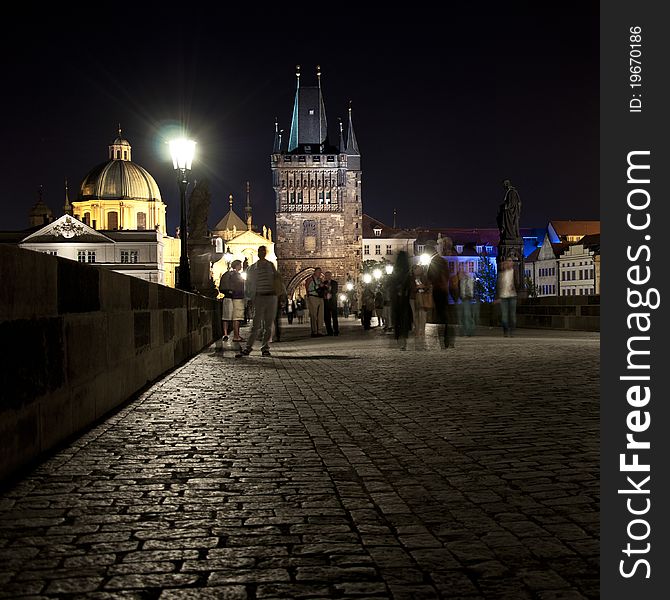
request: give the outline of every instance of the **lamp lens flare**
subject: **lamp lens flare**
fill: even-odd
[[[169,141],[170,150],[175,170],[191,170],[192,163],[195,153],[196,142],[194,141],[183,138],[173,140]]]

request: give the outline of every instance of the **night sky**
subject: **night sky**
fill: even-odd
[[[352,100],[355,129],[362,155],[364,212],[391,225],[393,207],[398,208],[398,226],[492,226],[504,194],[501,180],[510,178],[522,196],[522,226],[544,226],[549,218],[599,219],[599,35],[598,2],[522,3],[481,4],[469,9],[447,5],[447,14],[385,12],[372,17],[355,14],[350,6],[330,14],[311,11],[307,18],[284,13],[276,15],[244,14],[187,6],[183,11],[151,13],[129,5],[107,5],[107,16],[43,15],[38,25],[24,15],[5,23],[15,35],[2,41],[5,88],[3,99],[4,178],[0,230],[27,228],[27,215],[42,184],[45,200],[57,216],[62,215],[64,177],[69,179],[71,201],[76,199],[81,180],[92,167],[107,160],[107,147],[116,135],[117,122],[132,145],[133,160],[155,176],[168,207],[168,229],[173,234],[178,221],[178,190],[165,141],[183,120],[199,147],[192,177],[208,179],[213,193],[209,224],[214,225],[228,210],[228,193],[235,196],[237,213],[243,215],[245,180],[250,180],[255,224],[274,226],[274,201],[270,168],[275,116],[288,136],[295,86],[295,64],[302,65],[302,85],[316,85],[316,64],[320,64],[331,142],[337,142],[337,116],[346,117],[348,102]]]

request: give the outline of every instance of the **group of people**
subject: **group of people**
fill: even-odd
[[[284,305],[289,325],[296,316],[302,322],[305,308],[309,309],[311,337],[339,336],[338,305],[338,283],[332,276],[332,272],[316,267],[306,283],[306,298],[288,299],[286,289],[274,264],[266,259],[267,249],[262,245],[258,251],[259,260],[247,269],[246,284],[241,274],[242,264],[238,259],[231,263],[231,269],[222,275],[218,289],[223,295],[223,342],[229,341],[229,323],[232,323],[233,341],[247,343],[235,356],[241,358],[249,355],[256,340],[260,337],[262,356],[271,356],[269,345],[274,333],[274,340],[279,342],[281,333],[280,322],[281,310]],[[406,251],[398,254],[392,275],[388,278],[383,290],[376,293],[370,285],[364,287],[361,299],[361,318],[364,329],[370,329],[372,316],[375,312],[379,323],[386,330],[392,329],[402,351],[406,349],[410,330],[414,330],[418,346],[424,343],[426,324],[429,312],[441,327],[440,339],[444,348],[453,348],[455,336],[448,317],[449,296],[456,301],[461,335],[472,336],[476,320],[473,309],[474,281],[465,271],[451,276],[446,262],[435,250],[428,266],[412,265]],[[499,274],[496,301],[501,307],[502,324],[505,336],[514,334],[516,309],[516,288],[512,260],[504,260]],[[247,301],[252,301],[254,312],[252,326],[247,341],[240,336],[240,322],[244,320]]]
[[[228,342],[232,322],[233,342],[246,342],[245,346],[236,354],[236,358],[242,358],[250,354],[257,339],[261,340],[261,356],[271,356],[270,340],[280,341],[281,334],[280,319],[283,307],[290,325],[295,317],[302,324],[305,308],[309,311],[312,338],[326,335],[339,336],[338,310],[337,305],[338,283],[332,276],[330,271],[323,272],[320,267],[315,268],[307,283],[307,298],[288,299],[287,292],[281,277],[274,264],[267,260],[267,248],[261,245],[258,250],[258,260],[246,270],[246,283],[241,273],[242,265],[240,260],[232,261],[230,269],[221,276],[219,283],[219,292],[223,294],[223,306],[222,310],[223,328],[222,342]],[[251,329],[247,341],[240,336],[240,324],[245,318],[245,309],[250,303],[253,307],[253,317]]]

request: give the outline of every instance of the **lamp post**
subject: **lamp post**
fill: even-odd
[[[181,251],[179,267],[179,278],[178,289],[186,291],[191,291],[191,283],[187,244],[186,192],[189,182],[188,177],[190,173],[195,149],[196,142],[182,138],[182,139],[173,140],[169,142],[170,150],[177,179],[180,190],[180,233]]]

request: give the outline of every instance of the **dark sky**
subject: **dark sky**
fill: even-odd
[[[337,116],[345,117],[349,99],[353,104],[355,129],[362,155],[364,212],[390,224],[396,206],[399,226],[492,226],[503,195],[502,179],[509,177],[521,193],[523,226],[543,226],[549,218],[599,218],[599,36],[598,1],[551,3],[478,3],[466,9],[447,5],[446,15],[422,11],[360,15],[351,8],[299,17],[285,12],[279,15],[243,14],[188,6],[184,11],[161,9],[156,14],[130,5],[107,5],[107,16],[43,15],[38,25],[24,14],[11,20],[14,37],[3,40],[3,71],[7,84],[3,96],[4,179],[0,229],[24,229],[39,186],[44,186],[44,198],[58,216],[62,213],[64,177],[70,180],[70,199],[75,199],[81,180],[94,165],[105,161],[119,121],[133,148],[133,159],[155,176],[168,207],[168,229],[173,233],[178,221],[178,191],[164,139],[183,120],[199,146],[193,177],[209,179],[213,194],[210,223],[214,224],[228,210],[227,194],[234,193],[238,214],[242,214],[245,180],[251,181],[255,223],[274,226],[274,200],[269,163],[275,120],[288,132],[295,88],[295,64],[302,64],[302,85],[314,85],[316,64],[320,64],[331,140],[337,140]]]

